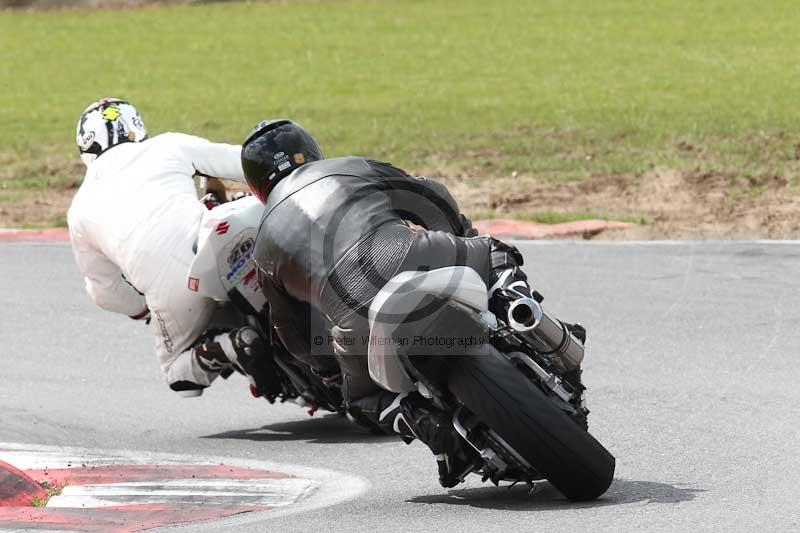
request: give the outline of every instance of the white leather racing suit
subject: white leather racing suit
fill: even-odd
[[[95,303],[104,309],[134,317],[150,310],[156,340],[155,349],[168,383],[193,382],[206,387],[218,374],[200,368],[191,352],[191,346],[205,330],[215,307],[214,302],[187,288],[187,271],[193,257],[200,224],[205,208],[198,200],[193,177],[199,175],[243,182],[240,146],[213,143],[198,137],[175,133],[166,133],[138,143],[124,143],[111,148],[91,163],[68,212],[68,222],[75,259],[84,278],[87,291]]]

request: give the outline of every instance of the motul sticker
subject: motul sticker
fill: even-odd
[[[254,247],[254,239],[248,238],[243,241],[237,242],[231,252],[227,257],[227,261],[230,267],[233,268],[244,258],[246,260],[252,255],[252,251]]]
[[[223,235],[227,233],[229,231],[230,227],[229,223],[227,221],[223,221],[218,225],[216,229],[216,233],[219,235]]]
[[[199,290],[200,280],[197,278],[193,277],[189,277],[188,280],[188,286],[189,290],[196,292],[200,291]]]

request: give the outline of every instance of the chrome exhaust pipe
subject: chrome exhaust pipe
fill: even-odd
[[[527,332],[536,328],[540,323],[543,317],[543,312],[540,304],[531,298],[520,298],[510,303],[507,312],[507,322],[512,329],[519,332]]]
[[[560,359],[568,371],[579,367],[584,357],[584,346],[568,329],[562,322],[543,312],[543,317],[538,327],[532,333],[543,341],[549,349],[543,352],[551,356]]]
[[[510,303],[507,312],[507,323],[514,330],[525,335],[531,342],[536,349],[543,353],[561,361],[565,368],[569,370],[579,367],[584,357],[584,346],[567,328],[562,322],[552,317],[544,311],[538,302],[530,298],[520,298]]]

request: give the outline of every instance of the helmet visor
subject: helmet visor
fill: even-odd
[[[242,158],[242,167],[246,181],[252,192],[263,204],[266,204],[267,199],[271,186],[269,177],[270,171],[265,165],[255,160],[247,158]]]

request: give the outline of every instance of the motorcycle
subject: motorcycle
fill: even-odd
[[[344,408],[340,389],[326,383],[305,364],[291,356],[273,335],[270,325],[268,304],[261,290],[253,254],[255,242],[264,206],[252,195],[213,206],[203,214],[193,261],[188,272],[188,288],[218,302],[221,310],[212,321],[212,326],[238,327],[246,324],[256,329],[271,346],[274,365],[270,365],[270,371],[277,377],[278,386],[265,391],[257,391],[251,379],[251,391],[254,395],[261,394],[271,403],[291,401],[309,409],[309,415],[320,409],[343,414]],[[230,371],[222,376],[229,377]]]
[[[499,309],[490,310],[488,289],[476,271],[467,267],[457,266],[422,272],[402,272],[391,279],[372,302],[369,311],[370,334],[368,354],[370,377],[383,388],[398,393],[418,393],[451,418],[453,431],[465,444],[467,467],[455,476],[461,481],[472,472],[497,485],[501,481],[534,483],[544,477],[571,501],[591,500],[605,493],[613,479],[616,459],[589,433],[580,366],[584,356],[585,329],[560,323],[541,307],[542,296],[534,291],[533,298],[511,297]]]

